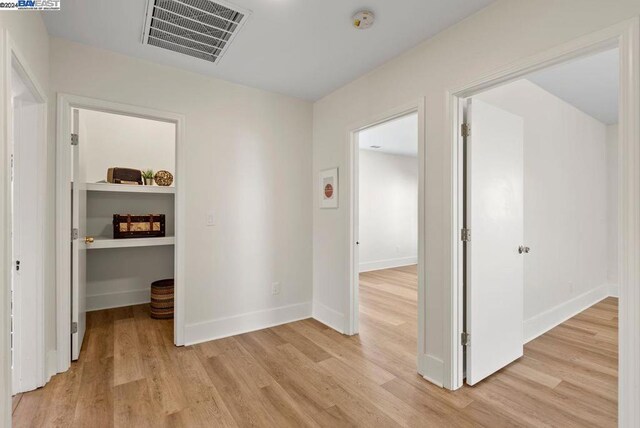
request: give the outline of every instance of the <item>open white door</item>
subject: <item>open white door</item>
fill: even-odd
[[[72,109],[72,128],[74,136],[71,141],[75,141],[72,147],[73,158],[72,185],[72,232],[73,236],[72,243],[71,301],[72,343],[71,350],[72,360],[78,360],[86,327],[86,245],[85,241],[86,233],[86,176],[82,159],[82,144],[79,144],[79,110]]]
[[[520,247],[523,243],[523,119],[515,115],[480,101],[469,101],[467,109],[467,122],[470,127],[470,134],[467,138],[466,211],[466,226],[470,231],[470,238],[466,246],[466,332],[470,335],[466,351],[466,378],[469,385],[475,384],[523,355],[523,255]]]

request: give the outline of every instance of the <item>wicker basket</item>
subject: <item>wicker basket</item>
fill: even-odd
[[[164,280],[154,281],[151,285],[151,294],[150,313],[152,318],[157,319],[172,319],[174,316],[174,279],[162,279]]]

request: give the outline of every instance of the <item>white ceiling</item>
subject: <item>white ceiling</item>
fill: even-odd
[[[413,113],[366,129],[360,132],[358,138],[359,144],[359,148],[363,150],[369,150],[391,154],[409,156],[417,156],[418,144],[418,127],[417,114]],[[380,146],[380,148],[373,148],[370,146]]]
[[[494,0],[233,0],[232,3],[253,12],[218,65],[141,43],[146,0],[64,0],[59,12],[43,14],[50,35],[110,50],[152,61],[218,77],[230,81],[310,100],[316,100],[486,6]],[[351,16],[364,7],[376,13],[376,23],[369,30],[355,30],[351,24]]]
[[[619,62],[619,53],[618,48],[591,56],[558,65],[558,66],[543,70],[527,77],[527,79],[607,125],[618,123]]]

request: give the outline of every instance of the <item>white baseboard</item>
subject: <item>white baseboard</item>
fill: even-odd
[[[605,284],[597,288],[576,297],[553,308],[524,321],[524,344],[543,334],[593,305],[606,298],[613,295],[612,292],[617,293],[617,285]]]
[[[377,261],[367,262],[363,262],[359,264],[359,272],[365,272],[392,268],[405,266],[417,264],[417,256],[413,257],[409,257],[390,259]]]
[[[617,298],[619,298],[619,285],[617,284],[609,284],[609,296]]]
[[[148,288],[141,290],[136,290],[95,295],[86,297],[87,307],[87,311],[92,311],[142,304],[150,302],[150,290]]]
[[[431,355],[425,354],[420,356],[418,362],[419,368],[419,372],[423,377],[426,380],[440,387],[443,387],[444,371],[444,364],[442,360],[435,357]]]
[[[319,302],[314,301],[312,314],[313,318],[320,322],[341,333],[344,334],[345,330],[345,322],[344,315],[326,306]]]
[[[185,340],[184,341],[187,346],[267,328],[312,317],[311,302],[302,303],[247,313],[229,317],[221,318],[209,321],[186,325],[184,333]]]

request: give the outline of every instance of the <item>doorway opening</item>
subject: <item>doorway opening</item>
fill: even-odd
[[[606,405],[611,401],[617,402],[619,245],[619,140],[618,136],[620,56],[618,48],[611,48],[533,72],[517,80],[474,93],[462,101],[464,122],[460,128],[463,139],[462,178],[464,188],[461,206],[462,230],[460,238],[464,256],[463,289],[463,364],[467,384],[473,385],[490,376],[516,372],[543,373],[549,385],[575,380],[576,375],[599,383],[601,392],[594,402],[604,396],[597,418],[616,422],[617,408]],[[564,372],[562,354],[573,367],[571,376]]]
[[[72,324],[72,345],[72,361],[79,358],[86,326],[86,313],[108,309],[146,305],[151,301],[150,286],[154,281],[174,279],[175,210],[174,205],[175,185],[159,185],[149,178],[147,184],[142,176],[142,171],[168,171],[175,174],[176,125],[172,123],[105,112],[79,108],[72,111],[72,128],[76,137],[72,145],[72,199],[71,203],[73,239],[72,244]],[[133,229],[141,229],[138,235],[115,234],[126,225],[114,222],[114,214],[130,220]],[[163,300],[163,312],[173,312],[170,296]],[[131,171],[132,176],[118,176],[116,172],[108,173],[113,168]]]
[[[352,228],[354,243],[352,257],[351,334],[360,334],[360,340],[380,349],[393,349],[405,356],[412,355],[406,366],[410,372],[415,373],[417,351],[423,343],[419,340],[418,301],[420,295],[421,263],[419,254],[422,248],[420,237],[422,229],[419,191],[422,189],[423,165],[420,161],[422,130],[420,126],[421,110],[414,108],[359,127],[352,135]]]
[[[36,389],[45,384],[45,352],[44,265],[45,219],[42,213],[45,212],[46,142],[46,99],[15,53],[11,58],[9,119],[9,166],[11,190],[9,194],[11,246],[10,307],[10,328],[12,395]]]
[[[115,316],[132,322],[152,317],[158,331],[173,333],[166,340],[179,345],[183,344],[183,319],[182,304],[183,258],[178,249],[184,237],[181,224],[183,205],[181,188],[184,182],[180,167],[183,118],[179,115],[62,94],[59,99],[58,120],[59,125],[58,154],[58,236],[71,236],[71,242],[58,240],[59,254],[67,255],[57,260],[58,278],[58,349],[69,351],[58,356],[58,371],[65,371],[73,360],[81,359],[85,333],[91,334],[92,325],[98,325],[102,316]]]

